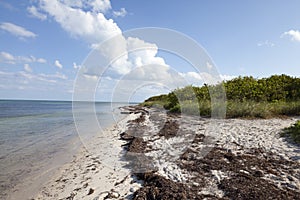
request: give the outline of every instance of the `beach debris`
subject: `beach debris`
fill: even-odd
[[[90,188],[87,195],[90,195],[94,193],[94,189]]]

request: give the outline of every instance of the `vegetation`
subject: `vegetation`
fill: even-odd
[[[300,121],[299,119],[296,123],[289,127],[284,129],[282,133],[281,132],[281,136],[289,137],[295,142],[299,144],[300,144]]]
[[[211,111],[224,107],[226,108],[226,117],[255,117],[266,118],[283,115],[300,115],[300,79],[286,75],[274,75],[268,78],[256,79],[252,77],[240,77],[215,85],[205,85],[201,87],[188,86],[183,88],[177,89],[168,94],[152,97],[146,100],[142,105],[147,106],[158,104],[171,112],[183,112],[189,114],[200,114],[202,116],[210,116],[212,115]]]

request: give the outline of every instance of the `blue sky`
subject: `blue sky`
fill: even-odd
[[[163,1],[117,0],[79,0],[75,1],[67,0],[33,0],[29,1],[21,0],[0,0],[0,99],[50,99],[71,100],[74,91],[73,86],[76,75],[85,59],[92,50],[93,46],[104,41],[112,35],[136,28],[149,27],[158,27],[172,29],[187,35],[200,44],[208,53],[214,62],[222,78],[226,79],[241,75],[250,75],[258,78],[283,73],[294,76],[300,76],[300,14],[299,10],[300,2],[296,0],[292,1],[267,0],[263,1],[239,1],[235,0],[221,1],[214,0],[206,1],[193,0],[189,1],[167,0]],[[185,62],[173,56],[159,51],[159,47],[152,53],[144,53],[133,56],[135,60],[124,61],[121,65],[112,66],[116,73],[123,76],[137,64],[138,59],[144,64],[155,64],[166,65],[178,71],[193,84],[202,83],[201,77],[192,72]],[[96,92],[96,99],[106,101],[110,100],[117,80],[107,75],[104,81],[105,85]],[[142,90],[133,92],[136,96],[133,100],[140,100],[154,94],[163,92],[155,87],[146,87]],[[124,63],[128,63],[127,69]]]

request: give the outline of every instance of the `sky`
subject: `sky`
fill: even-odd
[[[267,77],[274,74],[286,74],[299,77],[300,73],[300,0],[267,0],[263,1],[253,0],[240,1],[236,0],[219,1],[215,0],[192,0],[188,1],[170,0],[158,1],[122,0],[0,0],[0,1],[0,99],[31,99],[72,100],[74,93],[80,93],[100,101],[120,100],[125,96],[132,101],[141,101],[149,96],[167,92],[177,87],[179,78],[183,78],[186,84],[200,85],[208,81],[207,74],[196,69],[186,60],[179,56],[162,50],[158,43],[154,41],[146,41],[142,38],[125,36],[127,32],[137,28],[152,27],[162,28],[182,34],[201,46],[209,57],[207,67],[213,65],[221,79],[225,80],[240,76],[252,76],[256,78]],[[98,74],[104,66],[88,66],[94,51],[106,41],[116,36],[120,36],[116,42],[107,47],[106,58],[111,59],[121,56],[108,66],[104,74]],[[88,87],[91,85],[90,91],[82,92],[83,87]],[[75,85],[80,79],[81,88]],[[183,41],[174,41],[174,44],[179,43]]]

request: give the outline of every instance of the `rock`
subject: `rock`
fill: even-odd
[[[264,176],[263,172],[259,171],[261,170],[256,170],[253,175],[256,177],[263,177]]]
[[[248,171],[244,170],[240,170],[240,172],[244,173],[249,175],[250,173]]]
[[[98,199],[102,199],[101,200],[106,198],[107,195],[108,197],[109,192],[107,191],[100,193],[98,197]]]
[[[120,196],[120,194],[112,189],[104,198],[105,199],[118,199]]]
[[[130,188],[130,192],[133,192],[131,193],[135,192],[135,189],[134,188]]]
[[[283,183],[280,185],[293,189],[298,189],[296,186],[289,183]]]
[[[94,189],[90,188],[88,194],[86,195],[90,195],[94,193]]]
[[[287,177],[289,181],[294,181],[294,178],[291,176],[287,176]]]

